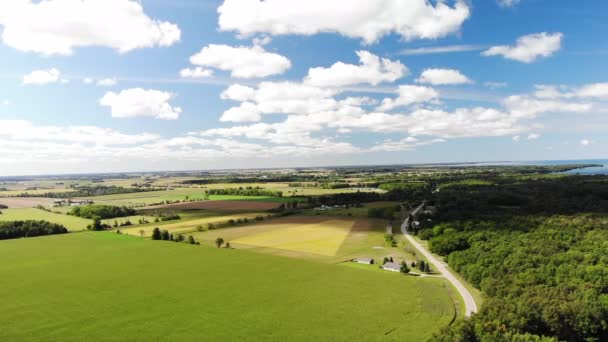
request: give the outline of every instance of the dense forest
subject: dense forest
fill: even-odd
[[[76,216],[91,219],[97,218],[101,219],[105,219],[123,217],[131,216],[136,214],[136,211],[134,209],[126,207],[121,207],[105,205],[96,205],[91,205],[79,206],[73,207],[69,214]]]
[[[27,221],[22,221],[0,222],[0,240],[13,239],[27,237],[33,237],[68,233],[68,229],[61,225],[47,222],[48,221],[33,221],[29,220]]]
[[[556,338],[561,341],[608,341],[608,235],[608,177],[597,176],[558,177],[489,179],[489,185],[472,182],[443,187],[431,195],[429,202],[438,208],[431,224],[427,224],[418,233],[421,238],[429,240],[430,250],[445,257],[450,266],[476,287],[482,290],[485,299],[480,312],[469,319],[455,323],[434,338],[435,341],[538,341],[545,337],[552,341]]]

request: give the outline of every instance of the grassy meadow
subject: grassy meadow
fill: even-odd
[[[202,226],[206,229],[209,224],[216,224],[225,223],[230,220],[247,219],[252,220],[257,216],[266,214],[262,213],[246,213],[234,214],[210,212],[208,213],[202,212],[200,218],[195,215],[190,216],[186,216],[182,219],[173,221],[155,222],[151,219],[149,224],[139,225],[119,228],[123,234],[140,236],[143,230],[143,236],[147,237],[151,236],[154,228],[158,227],[163,230],[166,230],[173,234],[179,234],[191,232],[196,232],[198,227]],[[133,223],[136,224],[138,220],[134,220]]]
[[[454,315],[454,308],[442,279],[411,277],[288,258],[283,258],[237,250],[154,241],[108,232],[85,232],[58,236],[0,241],[0,303],[1,340],[6,341],[159,340],[185,341],[200,340],[257,340],[294,341],[327,340],[338,341],[371,340],[423,341],[450,322]]]
[[[55,213],[49,212],[34,208],[24,208],[22,209],[5,209],[1,210],[0,221],[13,221],[36,220],[42,220],[63,225],[71,231],[76,231],[85,230],[87,226],[93,222],[90,220],[78,217]]]

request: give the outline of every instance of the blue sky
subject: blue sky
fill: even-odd
[[[185,0],[11,0],[0,3],[0,141],[0,175],[161,170],[277,167],[507,160],[585,159],[606,157],[608,122],[608,42],[604,37],[608,32],[608,3],[597,0],[579,4],[563,0],[430,1],[418,0],[351,1],[351,6],[324,1]]]

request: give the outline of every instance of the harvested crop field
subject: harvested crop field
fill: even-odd
[[[0,205],[4,205],[10,208],[32,208],[38,205],[47,206],[53,206],[53,199],[49,198],[39,197],[7,197],[5,198],[0,198]]]
[[[227,201],[205,201],[169,204],[165,205],[149,207],[145,209],[164,209],[187,210],[200,210],[202,209],[207,210],[252,211],[265,211],[277,208],[281,205],[281,203],[271,202],[240,201]]]

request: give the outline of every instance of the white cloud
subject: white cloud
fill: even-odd
[[[180,40],[181,32],[177,25],[168,22],[152,19],[145,14],[142,6],[138,1],[128,0],[48,0],[44,1],[19,0],[17,1],[0,1],[0,26],[4,26],[2,41],[7,45],[21,51],[34,52],[46,55],[70,55],[76,47],[101,46],[115,49],[122,53],[136,49],[160,46],[170,46]]]
[[[518,136],[513,136],[512,139],[513,141],[518,142],[521,140],[521,136],[517,135]]]
[[[203,67],[211,67],[226,71],[230,71],[233,77],[242,78],[260,78],[283,73],[291,67],[291,61],[284,56],[274,53],[268,52],[261,46],[248,47],[244,46],[234,47],[226,45],[210,44],[194,55],[190,58],[190,62],[195,65]]]
[[[254,99],[256,95],[256,90],[253,88],[245,86],[238,84],[233,84],[228,88],[220,94],[221,99],[239,101],[243,102],[249,100]]]
[[[604,99],[608,100],[608,83],[597,83],[593,84],[586,85],[580,88],[576,91],[576,95],[580,97],[593,98]]]
[[[23,76],[22,85],[44,85],[52,83],[56,83],[60,82],[61,72],[55,68],[45,70],[35,70],[28,74]]]
[[[178,119],[182,111],[180,107],[173,107],[169,102],[174,98],[174,94],[167,92],[156,90],[147,90],[139,88],[132,88],[119,92],[121,93],[107,92],[100,100],[100,104],[111,108],[112,117],[119,118],[150,117],[158,119],[171,120]]]
[[[272,37],[268,36],[269,35],[265,35],[261,37],[255,37],[252,42],[254,46],[255,45],[258,46],[262,46],[270,44],[272,41]]]
[[[303,81],[307,84],[322,87],[338,87],[361,84],[366,84],[377,85],[383,82],[393,82],[409,73],[407,67],[398,61],[392,61],[388,59],[379,57],[367,51],[356,51],[360,61],[359,65],[348,64],[341,62],[334,63],[330,68],[318,67],[310,68],[307,75]]]
[[[541,99],[532,96],[522,95],[513,95],[508,97],[503,101],[505,106],[514,117],[523,118],[534,118],[538,114],[547,112],[568,113],[583,113],[591,111],[594,105],[588,103],[570,102],[564,101]]]
[[[518,3],[519,5],[520,0],[497,0],[499,6],[504,7],[512,7],[517,5]]]
[[[97,81],[97,85],[100,86],[109,87],[113,86],[117,84],[117,80],[112,78],[106,78]]]
[[[560,50],[563,37],[563,33],[549,33],[543,32],[541,33],[531,34],[518,38],[515,46],[510,46],[504,45],[498,46],[494,46],[482,53],[483,56],[495,56],[499,55],[505,58],[525,63],[531,63],[541,57],[548,57]]]
[[[473,82],[466,76],[459,71],[454,69],[448,69],[432,68],[424,70],[420,76],[416,81],[420,83],[423,83],[435,85],[449,85],[468,84]]]
[[[470,10],[464,1],[458,0],[452,7],[442,1],[435,4],[425,0],[396,1],[392,0],[350,0],[347,5],[338,1],[314,0],[305,1],[293,0],[271,0],[261,1],[239,0],[226,0],[219,8],[219,28],[223,31],[236,31],[242,35],[251,35],[257,33],[266,33],[272,35],[285,35],[289,34],[312,35],[324,32],[338,33],[353,38],[361,38],[367,43],[372,43],[384,36],[395,33],[407,40],[422,39],[437,39],[459,31],[460,27],[470,14]]]
[[[196,67],[194,68],[185,68],[181,70],[180,71],[180,76],[183,78],[201,78],[212,77],[213,75],[213,70],[209,69],[205,69],[201,67]]]
[[[588,146],[592,144],[592,141],[591,141],[587,139],[582,139],[580,142],[581,145],[584,146]]]
[[[418,55],[435,54],[454,53],[461,52],[478,51],[483,49],[483,47],[476,45],[448,45],[446,46],[435,46],[425,47],[406,49],[401,50],[400,54],[405,55]]]
[[[255,104],[248,102],[243,102],[239,107],[235,107],[231,108],[224,112],[219,121],[226,122],[256,122],[261,120],[261,113]]]
[[[541,136],[540,134],[536,133],[530,133],[527,137],[528,140],[536,140],[540,138]]]
[[[81,81],[85,84],[90,84],[94,83],[94,80],[91,78],[87,77],[85,78]]]
[[[423,86],[405,85],[401,85],[398,89],[398,97],[394,99],[392,98],[385,98],[377,109],[380,111],[389,111],[397,107],[408,106],[417,103],[422,103],[431,101],[439,97],[439,93],[432,88]]]

